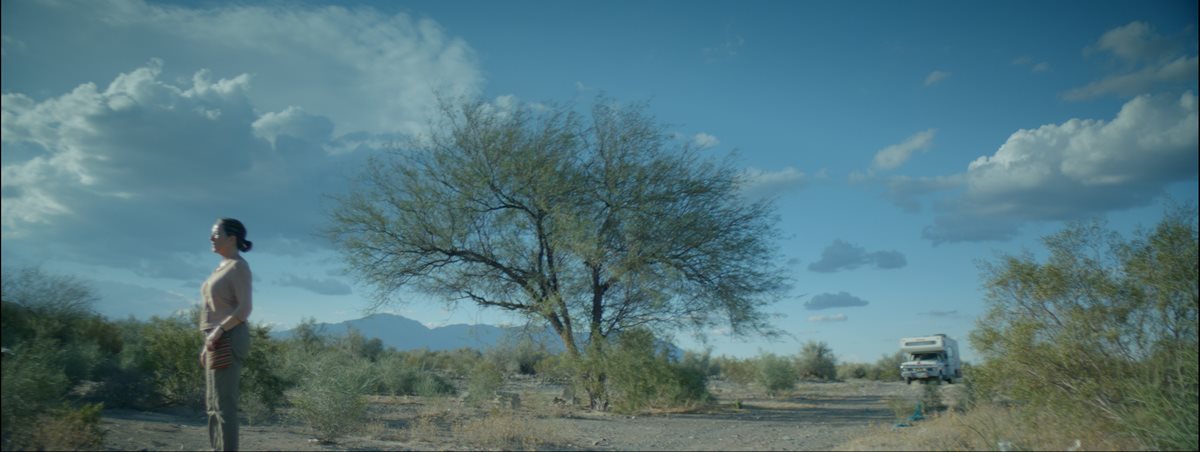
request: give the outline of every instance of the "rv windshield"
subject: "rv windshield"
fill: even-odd
[[[938,360],[942,359],[942,355],[939,353],[917,353],[913,355],[913,360],[921,361],[922,360]]]

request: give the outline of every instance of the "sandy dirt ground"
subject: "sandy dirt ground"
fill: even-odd
[[[528,381],[511,383],[505,388],[523,398],[519,407],[471,406],[455,399],[407,397],[372,397],[367,421],[359,431],[329,444],[318,442],[304,425],[287,419],[286,414],[262,425],[242,425],[241,446],[244,450],[494,450],[523,449],[560,450],[829,450],[849,441],[873,426],[895,423],[895,416],[886,399],[900,397],[916,400],[921,386],[865,381],[801,384],[789,395],[775,397],[715,382],[710,389],[717,399],[714,404],[686,412],[623,414],[590,411],[552,403],[560,388]],[[103,414],[102,427],[107,430],[105,448],[112,450],[202,450],[208,448],[207,429],[203,414],[194,411],[152,412],[110,410]]]

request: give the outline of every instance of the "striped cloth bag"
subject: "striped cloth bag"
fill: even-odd
[[[232,342],[231,338],[227,336],[223,336],[217,341],[215,350],[206,352],[207,359],[206,366],[209,369],[222,369],[230,367],[233,363]]]

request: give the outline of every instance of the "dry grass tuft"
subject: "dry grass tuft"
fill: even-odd
[[[534,417],[507,410],[497,409],[480,418],[470,419],[454,425],[454,435],[475,447],[488,449],[511,450],[517,449],[528,450],[536,450],[540,448],[556,449],[564,442],[557,432],[542,424]]]
[[[987,404],[982,404],[966,413],[945,412],[903,428],[885,424],[872,426],[854,440],[840,446],[837,450],[1133,450],[1142,448],[1133,438],[1121,437],[1100,428],[1085,431],[1070,425],[1077,425],[1076,421],[1060,419],[1047,415],[1026,420],[1013,408]]]

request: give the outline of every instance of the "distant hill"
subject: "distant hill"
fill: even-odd
[[[427,349],[432,351],[451,350],[466,348],[485,350],[495,346],[507,337],[518,338],[524,335],[538,340],[547,345],[548,349],[554,353],[562,350],[561,343],[551,330],[538,335],[516,327],[501,327],[484,324],[456,324],[433,328],[427,327],[421,323],[403,316],[391,314],[374,314],[363,318],[336,323],[319,323],[315,325],[323,335],[336,336],[343,336],[352,328],[367,338],[379,338],[384,345],[401,351],[408,350]],[[293,330],[283,330],[273,334],[276,338],[284,339],[292,337]]]
[[[507,339],[514,340],[527,337],[545,345],[550,352],[558,353],[564,350],[561,340],[548,326],[538,334],[536,330],[517,327],[501,327],[484,324],[456,324],[433,328],[429,328],[419,322],[400,315],[388,314],[374,314],[363,318],[336,323],[319,323],[315,325],[322,334],[329,336],[343,336],[352,328],[358,331],[363,337],[380,339],[385,347],[391,347],[401,351],[424,349],[432,351],[454,350],[464,348],[487,350]],[[668,348],[671,356],[678,359],[683,351],[671,343],[659,343]],[[286,339],[293,335],[293,330],[283,330],[272,333],[275,338]],[[581,336],[577,342],[582,345],[586,339]]]

